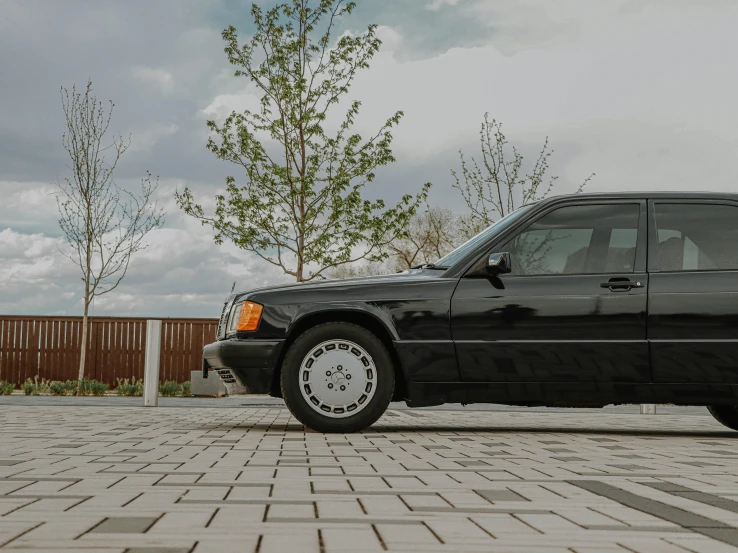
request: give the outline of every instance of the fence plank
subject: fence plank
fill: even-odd
[[[51,330],[51,360],[50,365],[47,369],[49,374],[48,379],[53,379],[57,380],[60,378],[59,371],[59,367],[61,360],[61,352],[62,354],[60,339],[60,331],[61,321],[55,320],[57,321],[52,321]]]
[[[19,380],[21,376],[18,360],[19,346],[19,335],[18,331],[19,321],[13,321],[11,327],[10,342],[11,346],[10,355],[10,371],[13,379]]]
[[[171,326],[169,321],[163,321],[162,326],[160,357],[160,377],[165,374],[168,366],[169,352],[171,337]]]
[[[66,356],[65,373],[65,378],[71,380],[76,378],[75,372],[77,372],[79,367],[79,359],[80,353],[79,349],[82,321],[69,321],[69,331],[67,335],[68,351]]]
[[[37,375],[42,378],[63,380],[76,379],[78,375],[82,328],[82,317],[12,316],[0,315],[0,380],[7,380],[18,384]],[[143,378],[146,325],[146,318],[89,317],[88,322],[88,338],[85,376],[103,381],[112,386],[117,385],[117,378]],[[218,319],[164,318],[160,357],[162,370],[161,380],[189,381],[190,372],[201,368],[202,346],[215,340]]]

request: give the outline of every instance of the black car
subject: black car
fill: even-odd
[[[626,194],[582,194],[553,197],[517,209],[435,263],[391,275],[275,286],[229,296],[220,319],[217,341],[204,348],[204,371],[215,369],[232,393],[264,393],[283,398],[293,414],[308,427],[325,432],[353,432],[375,423],[392,400],[404,400],[410,406],[489,402],[513,405],[593,407],[624,403],[706,405],[718,421],[738,430],[738,194],[630,193]]]

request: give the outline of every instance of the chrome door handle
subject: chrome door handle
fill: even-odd
[[[612,280],[610,281],[601,283],[600,287],[604,288],[608,288],[612,290],[618,289],[622,289],[629,290],[632,288],[639,288],[643,287],[643,281],[619,280]]]

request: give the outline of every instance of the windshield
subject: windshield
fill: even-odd
[[[442,267],[451,267],[480,244],[488,240],[494,234],[507,227],[518,219],[524,213],[530,209],[534,204],[527,204],[508,214],[451,252],[434,263],[435,266]]]

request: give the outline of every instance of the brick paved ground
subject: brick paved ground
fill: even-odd
[[[110,406],[24,406],[18,401],[0,406],[0,548],[4,551],[65,551],[150,553],[201,552],[317,553],[402,551],[425,552],[557,552],[719,553],[738,549],[738,433],[729,432],[707,416],[556,412],[391,411],[368,432],[351,435],[324,435],[305,431],[283,407],[145,408]]]

